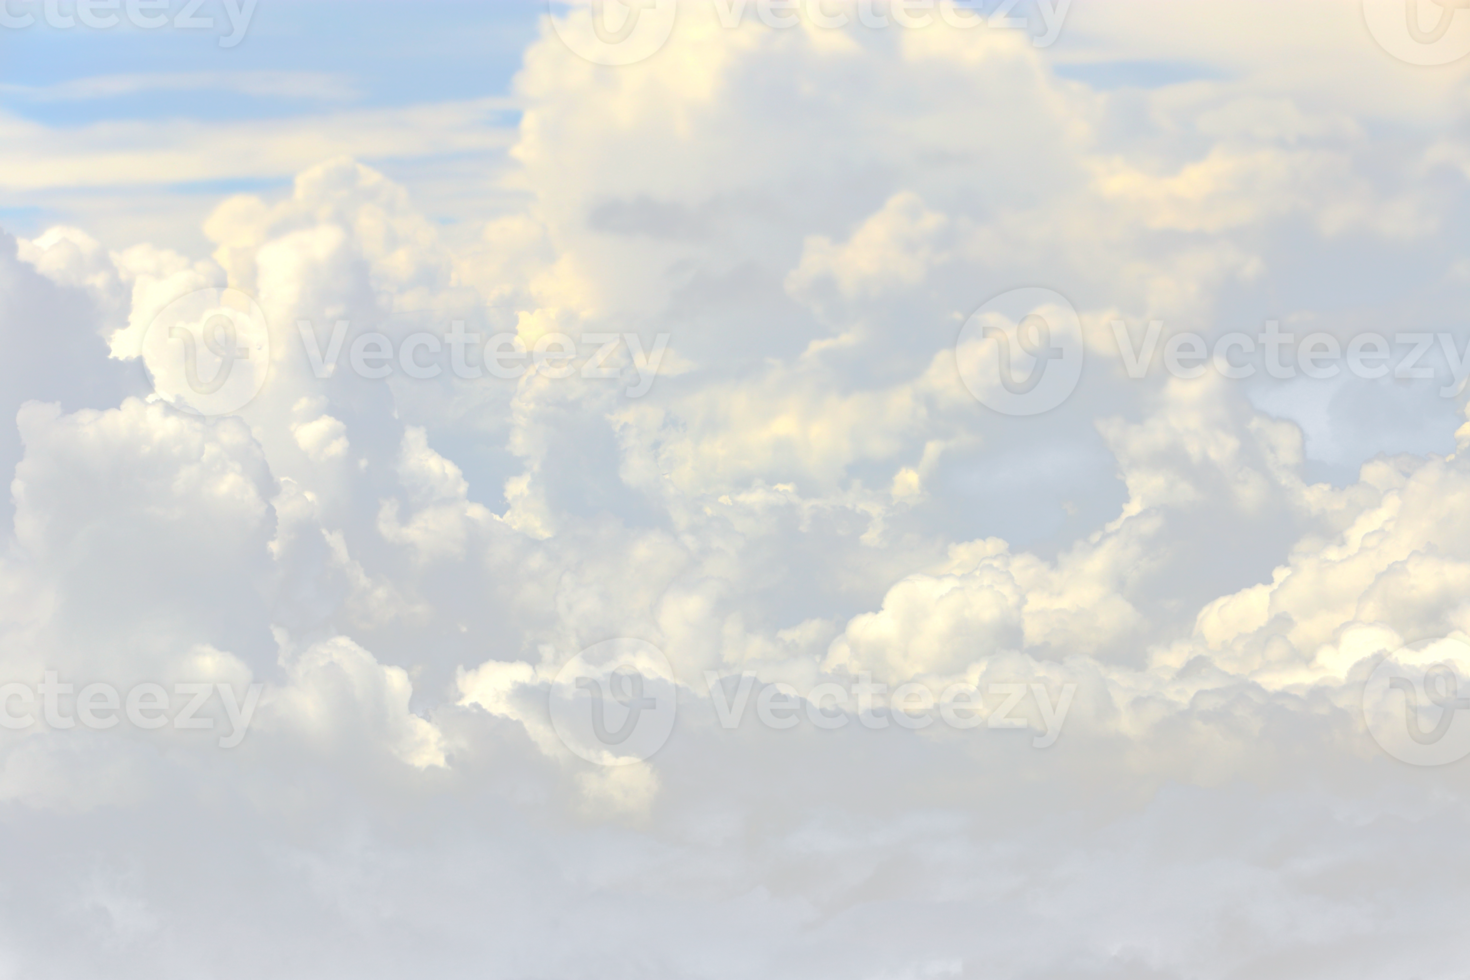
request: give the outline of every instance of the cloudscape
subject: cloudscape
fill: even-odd
[[[0,603],[0,978],[399,978],[810,980],[1464,978],[1470,801],[1470,8],[1457,0],[624,0],[348,3],[343,0],[8,0],[0,4],[0,468],[6,479]]]

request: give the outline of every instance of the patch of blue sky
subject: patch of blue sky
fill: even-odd
[[[142,91],[126,95],[70,100],[54,100],[34,99],[12,93],[4,93],[4,105],[14,114],[51,127],[70,127],[117,120],[152,120],[161,118],[198,119],[241,121],[287,117],[321,111],[321,103],[313,100],[261,97],[238,92],[198,89],[193,91]]]
[[[355,0],[261,0],[242,41],[234,48],[220,48],[223,24],[216,30],[136,29],[126,24],[107,30],[52,27],[42,18],[25,29],[0,29],[0,104],[6,111],[47,125],[70,126],[104,121],[197,118],[222,121],[300,116],[340,107],[389,107],[508,95],[524,50],[535,37],[546,5],[530,0],[476,3],[447,0],[410,4]]]
[[[1096,90],[1107,91],[1125,88],[1153,89],[1195,81],[1221,80],[1224,76],[1218,69],[1198,63],[1179,61],[1132,60],[1128,61],[1062,62],[1054,64],[1053,69],[1058,76],[1083,83]]]
[[[0,206],[0,231],[25,237],[31,237],[51,223],[49,210],[41,207],[33,206]]]
[[[185,194],[200,194],[221,196],[239,194],[265,194],[290,187],[293,181],[289,178],[228,178],[190,182],[182,182],[164,186],[162,189],[170,193]]]

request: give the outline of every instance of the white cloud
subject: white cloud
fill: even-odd
[[[220,90],[247,96],[342,101],[353,99],[358,93],[347,78],[322,72],[248,71],[244,72],[144,73],[97,76],[41,86],[8,84],[0,86],[0,93],[42,102],[104,99],[150,92]]]
[[[1429,382],[1281,391],[1268,379],[1128,377],[1108,324],[1254,334],[1268,318],[1330,331],[1455,328],[1465,298],[1454,255],[1464,176],[1442,142],[1461,78],[1387,66],[1341,10],[1202,4],[1186,32],[1174,6],[1076,10],[1050,55],[1011,32],[723,30],[704,4],[683,6],[671,45],[647,62],[608,71],[577,60],[546,26],[519,76],[511,206],[453,234],[423,213],[419,194],[350,157],[482,151],[508,141],[485,117],[499,103],[331,113],[275,130],[263,123],[2,128],[35,154],[8,177],[22,188],[294,172],[289,193],[228,196],[202,218],[208,249],[112,248],[69,226],[0,249],[0,371],[12,418],[13,532],[0,561],[0,641],[7,678],[263,684],[257,720],[238,749],[218,750],[215,733],[0,731],[0,856],[26,889],[0,895],[0,975],[136,975],[150,962],[201,975],[382,975],[479,969],[506,976],[1454,976],[1466,769],[1413,770],[1384,755],[1367,731],[1360,698],[1372,659],[1403,645],[1470,636],[1469,429]],[[297,325],[308,320],[323,344],[339,319],[358,332],[516,334],[669,336],[669,366],[641,399],[603,378],[366,378],[314,370]],[[153,314],[182,291],[227,283],[256,297],[273,330],[270,380],[253,403],[226,419],[194,419],[123,385]],[[960,383],[953,346],[970,311],[1024,284],[1055,288],[1077,306],[1089,346],[1081,386],[1059,409],[1028,420],[991,414]],[[547,712],[550,681],[582,648],[621,636],[660,647],[679,681],[678,721],[667,746],[640,764],[603,772],[562,747]],[[1021,690],[1014,727],[775,729],[758,723],[760,686],[858,683]],[[1200,69],[1178,85],[1090,87],[1055,69],[1169,57]],[[745,721],[726,728],[705,672],[758,677]],[[1285,415],[1323,402],[1332,457]],[[1038,689],[1072,697],[1059,738],[1048,741]],[[1443,451],[1400,445],[1427,428]],[[636,352],[609,362],[630,377]]]

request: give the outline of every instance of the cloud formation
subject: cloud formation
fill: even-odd
[[[1381,654],[1470,638],[1470,426],[1441,349],[1426,355],[1432,378],[1132,377],[1112,323],[1215,337],[1276,322],[1298,333],[1455,332],[1470,283],[1457,237],[1470,155],[1446,119],[1464,99],[1463,69],[1423,74],[1392,63],[1337,11],[1270,8],[1274,29],[1246,28],[1240,5],[1199,5],[1187,32],[1164,5],[1076,10],[1067,28],[1092,41],[1094,59],[1053,57],[1013,31],[720,28],[716,3],[683,5],[674,38],[648,61],[607,70],[578,59],[546,24],[517,77],[511,211],[479,215],[472,239],[441,230],[406,188],[356,159],[417,138],[478,150],[502,138],[472,102],[444,115],[340,113],[231,157],[238,169],[299,168],[288,194],[227,196],[201,221],[213,251],[191,256],[145,243],[112,250],[72,227],[0,242],[0,334],[12,529],[0,563],[0,641],[7,680],[264,686],[248,738],[224,752],[215,729],[0,730],[1,977],[171,975],[606,977],[1353,977],[1457,975],[1467,768],[1403,766],[1375,743],[1364,718],[1364,684]],[[1071,399],[1033,419],[992,413],[965,390],[954,345],[967,316],[999,292],[1040,284],[1077,308],[1089,361]],[[147,389],[148,325],[179,294],[226,285],[253,295],[272,328],[270,378],[252,403],[221,419],[183,415]],[[620,636],[653,644],[678,680],[678,720],[665,746],[634,765],[602,769],[559,742],[548,709],[559,671],[583,649]],[[548,374],[371,378],[315,365],[340,320],[347,351],[363,334],[511,336],[529,351],[549,335],[627,337],[601,365],[627,383]],[[1011,725],[818,726],[803,708],[790,729],[724,715],[742,674],[755,692],[863,684],[973,687],[992,716],[1012,688]],[[59,136],[0,121],[39,154],[14,183],[113,181],[171,151],[183,176],[231,146],[133,129]],[[1089,82],[1087,64],[1157,60],[1178,36],[1195,76],[1154,87]],[[663,335],[668,350],[647,393],[630,396]]]

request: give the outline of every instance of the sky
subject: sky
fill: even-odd
[[[11,0],[0,8],[0,467],[10,488],[0,519],[0,979],[101,977],[861,978],[1462,978],[1470,751],[1470,325],[1469,12],[1415,0],[965,2],[520,2],[124,2],[113,8]]]

